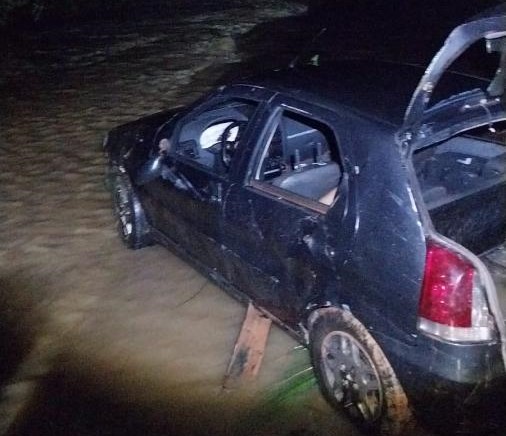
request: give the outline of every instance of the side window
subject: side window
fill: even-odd
[[[240,143],[241,137],[248,123],[251,119],[258,105],[257,102],[239,99],[232,99],[225,102],[221,102],[193,115],[183,121],[175,148],[177,154],[198,164],[213,170],[218,173],[226,173],[230,164],[235,151]]]
[[[265,188],[275,190],[277,195],[283,196],[283,191],[287,192],[284,196],[290,201],[307,200],[330,206],[336,197],[342,173],[336,138],[331,128],[319,121],[290,111],[283,111],[278,118],[270,132],[254,176],[255,181]]]

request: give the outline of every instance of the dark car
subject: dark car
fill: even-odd
[[[417,66],[359,60],[325,62],[323,53],[312,53],[309,63],[220,87],[191,106],[163,112],[114,129],[103,143],[109,158],[115,208],[123,241],[132,249],[157,242],[172,247],[239,299],[253,304],[309,347],[315,371],[325,397],[363,426],[390,433],[400,432],[411,419],[411,410],[429,402],[437,412],[440,404],[449,404],[453,414],[505,385],[506,329],[506,157],[505,134],[506,10],[498,7],[456,28],[425,72]],[[490,54],[499,58],[499,67],[490,81],[448,71],[452,62],[474,43],[481,42]]]

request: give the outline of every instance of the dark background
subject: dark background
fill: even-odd
[[[304,16],[288,20],[278,26],[278,32],[292,39],[295,48],[303,47],[320,28],[327,27],[335,43],[336,53],[359,51],[361,55],[379,55],[390,59],[427,64],[451,29],[468,18],[488,7],[498,4],[501,0],[391,0],[387,1],[369,0],[301,0],[307,7],[307,12]],[[202,10],[227,10],[241,5],[241,0],[224,0],[220,1],[206,0],[113,0],[106,2],[99,0],[3,0],[0,4],[0,37],[9,42],[3,47],[7,52],[16,50],[18,44],[26,48],[37,34],[49,30],[61,30],[83,24],[100,26],[104,22],[119,24],[123,22],[140,21],[147,18],[170,20],[181,12],[198,14]]]
[[[241,2],[237,0],[214,1],[210,0],[111,0],[107,2],[99,0],[3,0],[0,4],[0,29],[12,35],[17,33],[92,21],[108,20],[130,20],[149,15],[155,15],[161,18],[169,17],[177,12],[178,8],[193,6],[197,12],[201,9],[209,10],[210,8],[225,9]],[[309,13],[315,20],[336,26],[344,26],[344,30],[353,28],[359,30],[367,28],[402,31],[409,33],[416,33],[429,23],[432,28],[443,28],[457,24],[467,17],[491,5],[499,3],[499,0],[392,0],[388,1],[368,0],[301,0],[309,7]]]

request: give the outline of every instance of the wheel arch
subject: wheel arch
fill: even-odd
[[[320,341],[322,332],[328,327],[329,319],[334,323],[343,327],[343,331],[353,332],[353,335],[370,357],[381,380],[384,398],[384,411],[374,428],[383,434],[405,434],[406,430],[411,429],[415,422],[410,403],[397,376],[381,346],[362,322],[346,307],[341,308],[335,305],[316,307],[310,314],[307,322],[308,332],[308,347],[311,351],[313,366],[317,375],[321,389],[326,390],[323,386],[321,371],[316,369],[318,365],[314,362],[319,362],[319,353],[314,351],[321,345]],[[374,429],[366,425],[364,428],[369,430]],[[330,393],[323,394],[328,398]],[[340,327],[335,331],[341,331]]]
[[[322,305],[322,306],[315,308],[311,310],[307,319],[307,329],[309,332],[319,317],[325,314],[334,314],[338,317],[345,309],[341,309],[335,305],[328,305],[326,306]]]

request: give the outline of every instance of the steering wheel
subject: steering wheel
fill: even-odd
[[[239,142],[242,128],[246,125],[246,121],[233,121],[225,128],[221,136],[220,145],[221,143],[221,158],[223,163],[226,168],[229,168],[231,160]],[[233,140],[229,140],[229,139],[234,128],[237,128],[237,133]]]

